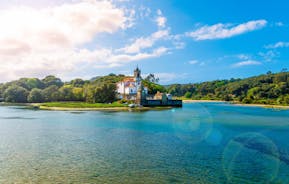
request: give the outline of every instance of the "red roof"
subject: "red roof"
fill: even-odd
[[[127,78],[125,78],[124,77],[123,82],[135,82],[135,78],[131,77]]]

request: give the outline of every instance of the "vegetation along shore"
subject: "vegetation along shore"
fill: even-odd
[[[289,105],[278,105],[262,104],[246,104],[238,102],[230,102],[218,100],[183,100],[184,103],[213,103],[224,102],[222,103],[226,102],[234,105],[243,106],[256,107],[260,107],[276,109],[289,109]]]
[[[53,108],[51,107],[60,108],[126,108],[133,101],[121,100],[117,99],[116,90],[116,83],[128,76],[122,75],[110,74],[106,76],[96,77],[89,80],[76,79],[66,82],[54,76],[48,76],[42,79],[32,78],[24,78],[14,81],[0,84],[0,100],[9,103],[45,103],[40,107]],[[180,84],[162,85],[158,84],[158,79],[152,74],[142,79],[142,83],[148,90],[148,94],[155,94],[159,91],[171,94],[174,98],[186,100],[213,100],[244,104],[258,104],[264,106],[268,105],[270,106],[274,105],[284,107],[289,105],[289,72],[284,70],[278,73],[268,72],[265,74],[244,79],[217,80],[208,82],[184,84]]]

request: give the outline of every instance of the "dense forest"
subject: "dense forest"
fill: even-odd
[[[176,97],[188,99],[220,100],[231,101],[235,101],[243,103],[272,104],[285,105],[289,105],[289,72],[283,71],[279,73],[273,73],[269,72],[263,75],[242,79],[218,80],[193,84],[175,84],[164,86],[158,84],[159,80],[152,73],[143,79],[143,85],[147,87],[150,94],[155,94],[157,91],[169,93]],[[22,78],[18,80],[2,84],[0,84],[0,96],[5,102],[20,103],[36,103],[45,102],[68,101],[79,101],[91,103],[110,103],[116,101],[116,83],[126,77],[125,75],[121,75],[109,74],[108,76],[96,77],[90,80],[75,79],[68,82],[63,82],[58,78],[54,76],[48,76],[43,79],[31,78]]]
[[[267,104],[285,105],[289,105],[289,72],[283,71],[279,73],[266,72],[268,73],[263,75],[242,79],[218,80],[208,82],[204,82],[195,84],[175,84],[167,86],[167,91],[175,96],[182,97],[189,99],[219,100],[234,101],[244,103]]]
[[[31,78],[22,78],[18,80],[2,84],[0,84],[0,97],[3,101],[7,102],[16,103],[37,103],[46,102],[69,101],[77,101],[91,103],[109,103],[113,102],[117,100],[116,95],[116,83],[120,81],[127,76],[121,75],[110,74],[106,76],[96,77],[90,80],[75,79],[68,82],[63,82],[58,78],[54,76],[48,76],[43,79]],[[155,78],[153,74],[149,74],[143,81],[144,85],[147,86],[150,94],[154,94],[158,91],[164,92],[166,89],[162,86],[155,83],[159,80]]]

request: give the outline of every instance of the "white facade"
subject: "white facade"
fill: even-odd
[[[125,79],[125,80],[118,83],[117,84],[117,93],[127,95],[132,95],[137,94],[137,86],[135,81],[133,80],[129,80]]]
[[[170,100],[172,100],[173,99],[171,94],[165,94],[167,95],[167,99]]]
[[[121,82],[117,83],[117,93],[119,94],[119,98],[121,99],[125,98],[132,99],[136,99],[137,94],[138,90],[141,88],[141,81],[140,70],[137,68],[134,72],[134,77],[128,77],[124,79]],[[148,93],[148,89],[145,87],[144,86],[143,90],[146,95]]]

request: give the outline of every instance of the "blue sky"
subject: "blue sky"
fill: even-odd
[[[20,77],[43,77],[49,74],[53,74],[67,80],[78,77],[88,79],[92,77],[112,73],[129,75],[137,65],[141,68],[144,75],[153,73],[159,77],[162,84],[177,83],[192,83],[217,79],[242,78],[266,73],[268,71],[277,72],[289,67],[289,15],[286,9],[289,5],[287,1],[226,1],[150,0],[126,0],[46,1],[16,1],[0,2],[0,23],[2,28],[0,36],[0,59],[3,63],[0,67],[1,82],[16,79]]]

